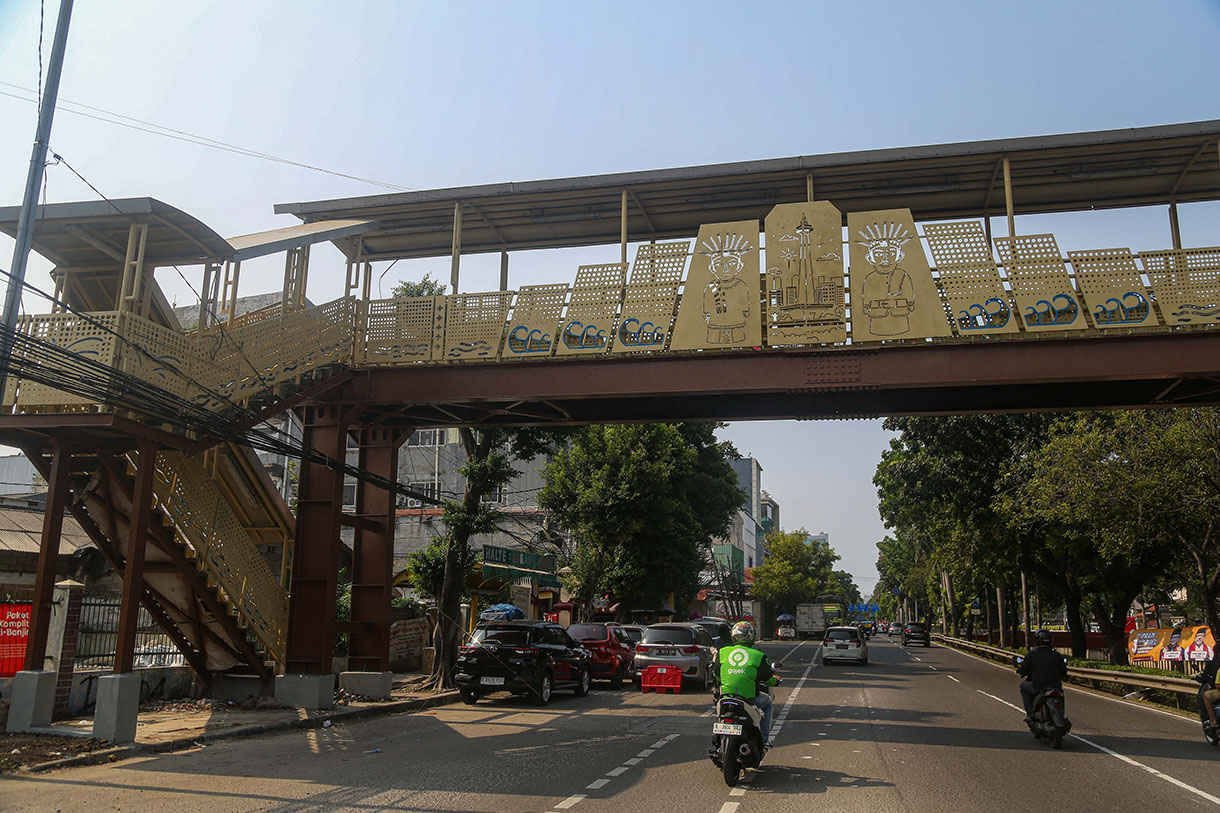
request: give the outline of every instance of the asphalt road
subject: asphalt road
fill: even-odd
[[[695,811],[730,813],[763,811],[1118,810],[1220,810],[1220,751],[1205,744],[1196,721],[1075,689],[1067,695],[1073,734],[1059,752],[1032,738],[1021,721],[1016,677],[1008,670],[938,646],[906,650],[882,637],[873,640],[869,666],[826,666],[815,663],[816,644],[764,646],[771,656],[782,659],[784,684],[776,692],[776,746],[744,786],[729,790],[706,755],[710,734],[710,695],[696,692],[670,696],[600,687],[583,700],[563,694],[544,710],[507,698],[305,732],[291,732],[108,765],[0,780],[0,808],[7,810],[294,810],[319,809],[504,812]]]

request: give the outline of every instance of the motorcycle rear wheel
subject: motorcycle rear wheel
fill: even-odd
[[[730,787],[735,787],[740,779],[741,771],[738,751],[741,738],[736,736],[722,736],[721,765],[725,783]]]

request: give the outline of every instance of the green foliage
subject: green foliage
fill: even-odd
[[[546,482],[537,499],[576,539],[575,548],[564,553],[563,563],[569,570],[565,580],[579,599],[586,603],[602,592],[612,592],[624,608],[653,608],[674,593],[679,604],[694,594],[711,539],[729,532],[732,515],[744,498],[729,462],[733,447],[717,442],[712,425],[656,425],[588,426],[574,432],[567,447],[557,452],[544,471]]]
[[[806,544],[809,534],[803,529],[793,532],[773,531],[767,535],[768,556],[764,564],[754,568],[751,596],[782,612],[792,612],[797,604],[814,600],[820,595],[828,593],[840,593],[843,587],[832,566],[840,558],[828,544],[821,542]],[[845,574],[849,583],[851,575]]]
[[[398,298],[432,296],[439,296],[445,294],[447,286],[438,280],[432,279],[430,273],[425,273],[421,280],[416,281],[408,280],[402,280],[393,287],[390,294],[391,298]]]
[[[421,596],[431,599],[439,598],[443,584],[446,554],[450,539],[444,536],[437,536],[425,547],[410,553],[407,558],[407,568],[410,574],[411,585]],[[468,576],[477,575],[480,567],[480,555],[467,547],[465,554],[464,574]]]

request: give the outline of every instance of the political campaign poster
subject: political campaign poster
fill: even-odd
[[[1208,626],[1180,626],[1174,628],[1135,630],[1128,634],[1128,648],[1132,661],[1150,661],[1164,663],[1204,662],[1212,658],[1215,646],[1215,640]]]

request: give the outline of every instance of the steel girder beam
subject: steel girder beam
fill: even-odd
[[[53,439],[51,446],[51,459],[48,481],[49,489],[37,563],[33,603],[23,669],[36,671],[44,669],[54,588],[64,512],[70,481],[72,450],[65,444]]]
[[[301,467],[298,494],[287,640],[286,673],[331,675],[332,668],[337,578],[340,562],[340,532],[343,474],[320,463],[304,460]],[[345,459],[347,430],[352,418],[349,410],[327,405],[310,405],[302,409],[303,445],[306,450],[319,452],[333,460]]]
[[[390,609],[393,568],[396,498],[393,492],[359,480],[356,492],[356,519],[371,521],[371,525],[362,523],[354,529],[351,610],[352,630],[350,634],[348,668],[353,671],[389,671],[389,643]],[[374,474],[396,481],[398,450],[410,429],[360,428],[355,432],[359,449],[359,468]]]
[[[526,425],[645,421],[787,419],[978,412],[1122,408],[1173,405],[1157,397],[1176,379],[1184,380],[1172,393],[1175,403],[1216,403],[1219,398],[1199,386],[1220,375],[1220,330],[980,342],[958,341],[831,350],[678,355],[365,369],[324,397],[363,410],[360,420],[417,425],[423,416],[450,416],[450,425]]]

